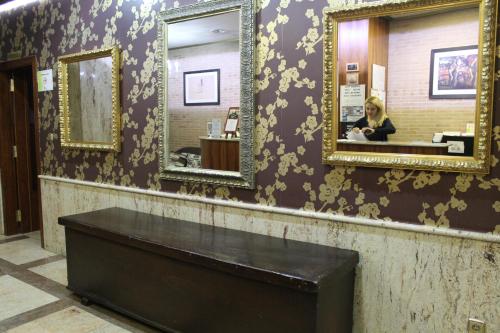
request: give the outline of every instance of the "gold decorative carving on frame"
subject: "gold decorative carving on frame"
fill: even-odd
[[[119,70],[120,66],[120,52],[118,46],[61,56],[58,60],[58,76],[60,121],[61,141],[61,146],[65,148],[84,149],[120,152],[121,121],[120,92],[119,90],[120,84]],[[111,77],[112,101],[112,125],[110,129],[112,138],[112,142],[81,142],[72,140],[70,127],[71,111],[69,108],[69,97],[68,64],[83,61],[95,59],[104,57],[111,57],[112,61]]]
[[[490,169],[491,139],[493,108],[497,13],[499,0],[389,0],[338,6],[340,7],[325,8],[323,21],[324,31],[323,86],[323,97],[324,101],[323,118],[324,131],[323,138],[322,160],[324,164],[428,170],[488,174]],[[460,8],[473,5],[479,6],[479,19],[480,25],[478,49],[478,81],[476,99],[476,124],[473,157],[463,157],[451,156],[383,153],[344,151],[337,150],[338,127],[339,111],[336,94],[338,90],[337,66],[338,52],[338,23],[342,21],[407,13],[411,13],[435,9]]]

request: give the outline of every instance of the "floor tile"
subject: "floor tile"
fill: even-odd
[[[0,240],[3,240],[11,238],[18,236],[20,235],[15,235],[9,236],[1,235],[0,233]]]
[[[6,332],[9,333],[58,333],[62,332],[81,333],[125,333],[130,332],[89,313],[75,306],[70,307],[17,327]]]
[[[21,281],[9,275],[0,276],[0,321],[39,307],[56,301],[59,299],[43,291]]]
[[[23,234],[23,235],[34,239],[41,240],[41,233],[38,229],[38,231],[30,232],[32,233],[27,233]]]
[[[0,259],[8,261],[14,264],[19,265],[33,261],[56,255],[41,248],[40,241],[36,239],[30,238],[20,240],[7,243],[0,244]]]
[[[67,269],[66,258],[61,260],[42,265],[30,268],[29,270],[40,275],[57,282],[67,287]]]

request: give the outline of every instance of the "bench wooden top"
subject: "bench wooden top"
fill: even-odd
[[[153,252],[176,260],[180,260],[256,280],[310,292],[317,292],[321,283],[351,271],[358,262],[358,252],[291,240],[185,221],[119,208],[109,208],[60,218],[58,223],[75,230],[130,246]]]

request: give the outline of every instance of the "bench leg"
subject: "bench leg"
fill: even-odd
[[[90,300],[88,298],[84,297],[82,297],[80,301],[81,304],[85,306],[90,306],[92,304]]]

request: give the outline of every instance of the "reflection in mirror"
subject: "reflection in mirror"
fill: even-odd
[[[253,150],[255,121],[254,106],[255,99],[254,92],[255,61],[254,57],[255,41],[255,16],[254,1],[240,0],[214,0],[206,2],[199,2],[182,7],[170,9],[160,14],[159,53],[162,60],[159,76],[160,87],[159,96],[160,140],[159,139],[161,177],[165,179],[188,182],[197,182],[246,188],[255,188],[255,174]]]
[[[112,61],[111,57],[104,57],[102,58],[94,59],[72,63],[68,64],[68,79],[70,118],[70,131],[72,140],[82,142],[111,142],[112,138],[112,132],[110,131],[112,123],[112,92],[110,88],[112,79]]]
[[[227,138],[224,134],[224,126],[230,108],[240,106],[240,76],[239,9],[228,12],[179,22],[168,25],[168,98],[170,163],[180,167],[212,169],[230,171],[239,171],[239,137]]]
[[[479,31],[479,9],[475,7],[376,17],[340,22],[338,33],[338,56],[340,128],[338,135],[339,150],[358,151],[419,154],[473,156],[477,70],[477,50]]]
[[[119,91],[119,49],[115,47],[62,56],[59,59],[59,96],[61,124],[61,145],[66,148],[105,150],[120,151],[120,114]]]
[[[325,8],[325,18],[323,95],[325,108],[324,121],[323,163],[333,164],[481,173],[488,173],[490,165],[490,137],[492,121],[493,87],[497,6],[497,0],[458,1],[450,0],[395,0],[387,2],[360,3],[345,7]]]

